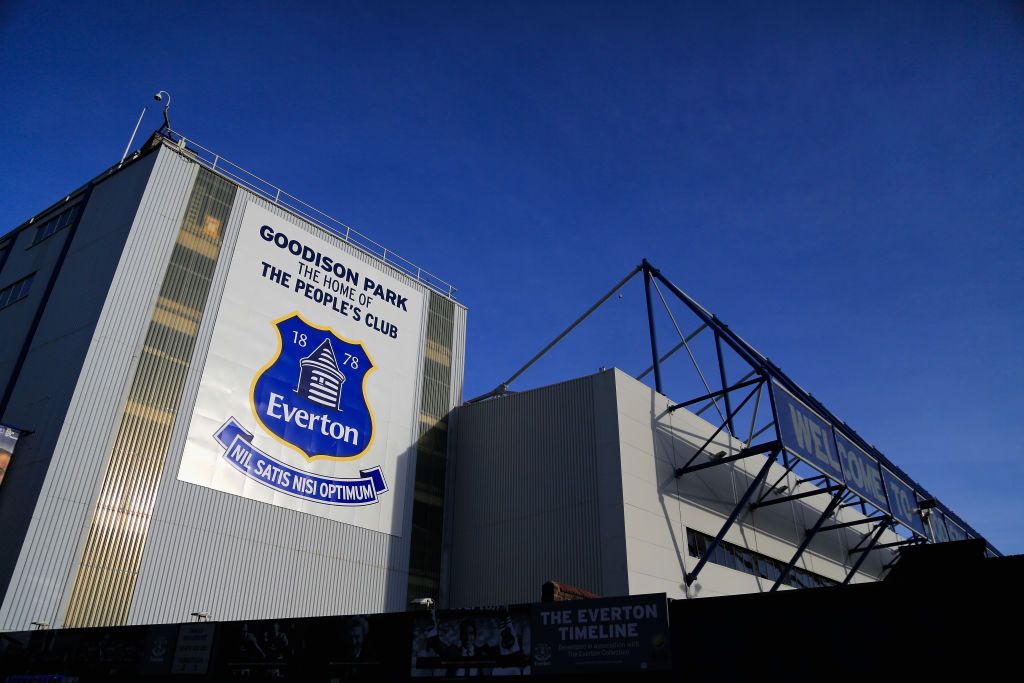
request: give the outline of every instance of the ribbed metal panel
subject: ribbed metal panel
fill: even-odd
[[[109,564],[104,580],[87,576],[73,618],[91,612],[89,618],[75,623],[176,622],[201,609],[221,619],[405,609],[416,453],[410,449],[404,482],[393,487],[406,503],[402,538],[381,534],[176,481],[187,430],[245,202],[252,201],[330,242],[341,251],[363,257],[362,253],[263,200],[239,190],[224,229],[224,247],[214,270],[206,311],[199,320],[157,297],[198,166],[174,149],[161,148],[104,304],[0,619],[0,628],[26,628],[30,621],[63,622],[83,554],[87,573],[98,557]],[[164,327],[198,325],[191,361],[180,365],[185,374],[180,406],[175,412],[157,381],[135,386],[131,379],[146,368],[140,365],[151,321],[159,317]],[[461,395],[465,308],[443,297],[437,297],[448,310],[449,365],[453,365],[443,391],[433,386],[425,396],[421,379],[412,398],[418,407],[427,401],[431,415],[445,413]],[[118,485],[134,479],[142,491],[157,494],[146,535],[136,528],[145,515],[132,514],[128,508],[113,513],[120,530],[112,535],[95,531],[87,545],[91,521],[107,496],[100,496],[106,471],[106,492],[124,496]],[[119,433],[151,454],[165,450],[168,456],[151,463],[129,448],[106,467]],[[383,266],[395,278],[424,293],[426,302],[436,294],[391,267]],[[422,377],[426,355],[437,349],[421,348],[418,363]],[[420,435],[422,424],[413,425],[410,443]],[[429,326],[428,306],[424,306],[422,325]],[[114,574],[138,575],[121,582]],[[105,590],[106,609],[96,597]],[[126,620],[122,608],[131,599]],[[133,428],[127,422],[142,415]]]
[[[601,469],[618,460],[615,444],[598,444],[597,418],[604,413],[595,402],[594,376],[459,408],[457,416],[458,457],[452,495],[452,539],[449,599],[452,606],[536,601],[546,580],[557,580],[599,593],[604,590],[600,515]]]
[[[192,611],[205,611],[217,620],[403,610],[405,606],[410,533],[413,461],[404,485],[393,488],[393,495],[405,497],[407,509],[401,538],[250,500],[178,481],[176,477],[206,356],[211,341],[218,303],[227,280],[228,268],[246,202],[251,201],[321,237],[348,254],[362,255],[350,246],[240,188],[226,230],[225,245],[213,279],[210,305],[200,326],[196,348],[185,384],[182,406],[176,419],[128,624],[186,621]],[[388,273],[425,295],[429,290],[389,267]]]
[[[452,368],[456,307],[451,300],[432,293],[429,298],[428,315],[425,339],[425,351],[420,410],[420,430],[417,449],[409,572],[409,595],[415,599],[430,598],[437,601],[440,595],[440,581],[442,570],[442,551],[449,426],[448,417],[452,407]]]
[[[453,531],[454,509],[452,502],[457,468],[455,462],[457,457],[458,411],[456,407],[462,403],[464,379],[466,320],[466,309],[457,306],[454,311],[452,362],[449,402],[452,407],[447,417],[447,444],[445,482],[445,493],[442,511],[442,532],[437,592],[437,604],[443,607],[448,607],[450,603],[451,552]]]
[[[221,237],[218,230],[207,230],[207,226],[225,224],[234,198],[235,186],[202,169],[195,182],[157,298],[111,452],[63,624],[73,627],[123,625],[133,594],[170,435],[209,291],[211,278],[220,251]]]
[[[450,386],[449,405],[453,408],[463,403],[464,372],[465,362],[465,344],[467,320],[467,311],[464,307],[456,305],[454,313],[454,324],[452,336],[453,345],[452,352],[452,372]]]
[[[0,629],[25,629],[33,620],[61,624],[61,606],[75,577],[76,561],[87,533],[99,487],[128,382],[136,364],[143,337],[184,206],[184,199],[197,169],[177,156],[160,150],[119,259],[117,269],[93,335],[36,506],[0,615]],[[137,202],[137,196],[123,196],[122,182],[135,171],[131,167],[96,187],[83,219],[81,248],[88,248],[89,219],[102,234],[104,205],[123,211],[123,202]]]

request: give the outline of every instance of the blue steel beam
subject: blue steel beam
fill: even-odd
[[[779,451],[775,450],[766,460],[764,464],[731,513],[714,539],[707,547],[693,570],[684,575],[685,585],[690,586],[695,580],[731,527],[736,521],[741,513],[745,511],[754,492],[760,487],[778,456]]]
[[[872,536],[870,541],[860,554],[860,556],[853,566],[843,582],[843,585],[848,585],[867,557],[869,552],[873,549],[878,540],[887,527],[891,524],[891,518],[887,518],[880,523]],[[887,569],[895,562],[889,564],[883,569]]]
[[[800,558],[816,534],[822,530],[822,526],[827,519],[831,517],[842,498],[845,487],[841,487],[833,495],[829,504],[819,517],[811,529],[807,531],[801,544],[775,582],[769,592],[775,592],[780,587]]]

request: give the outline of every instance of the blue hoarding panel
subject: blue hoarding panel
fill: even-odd
[[[779,386],[773,383],[772,386],[781,438],[785,449],[814,468],[840,482],[844,482],[842,469],[837,453],[831,425]]]
[[[882,482],[881,468],[877,460],[860,448],[838,431],[835,432],[835,439],[838,453],[846,483],[850,489],[871,503],[884,512],[890,512]]]
[[[930,536],[925,528],[923,520],[917,510],[918,506],[917,500],[913,489],[904,483],[889,471],[883,467],[882,472],[883,480],[890,505],[891,514],[897,520],[926,538]]]

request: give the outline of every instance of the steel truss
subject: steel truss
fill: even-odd
[[[829,474],[814,470],[810,464],[786,451],[772,386],[782,388],[832,424],[843,426],[845,436],[925,498],[932,499],[931,495],[789,377],[781,369],[743,340],[716,316],[697,303],[645,259],[632,271],[514,374],[491,391],[466,403],[473,403],[509,393],[509,385],[638,274],[642,274],[652,363],[635,378],[642,379],[653,372],[655,391],[664,394],[662,365],[680,350],[685,350],[705,391],[698,396],[668,406],[668,413],[700,404],[693,414],[700,415],[714,408],[718,416],[716,429],[675,473],[676,479],[699,471],[731,464],[761,454],[766,459],[693,569],[685,574],[685,584],[691,586],[734,524],[748,511],[822,495],[830,495],[830,501],[807,532],[770,591],[780,588],[818,534],[866,525],[873,525],[848,552],[853,564],[843,582],[850,583],[871,551],[896,548],[896,558],[884,567],[885,571],[898,561],[900,547],[930,541]],[[695,356],[690,343],[709,330],[713,337],[717,371],[709,375],[718,380],[719,387],[713,389]],[[680,340],[661,356],[655,326],[654,293],[659,298]],[[685,335],[662,292],[662,286],[700,322],[693,331]],[[742,378],[729,384],[724,353],[727,348],[749,368]],[[724,433],[746,445],[732,455],[708,452],[709,447]],[[857,507],[864,517],[853,521],[828,523],[842,508]],[[745,436],[737,432],[737,417],[752,400],[752,416]],[[879,542],[885,530],[904,527],[910,538],[884,543]],[[783,484],[800,469],[806,473],[791,485],[813,484],[815,489],[788,493],[790,484]],[[773,483],[765,485],[772,466],[781,458],[783,470]],[[977,537],[981,536],[945,508],[943,512]],[[765,413],[766,422],[757,428],[759,414]],[[768,440],[754,443],[767,432]]]

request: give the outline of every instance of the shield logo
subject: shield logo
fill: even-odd
[[[272,323],[278,336],[279,352],[255,377],[251,389],[251,403],[255,417],[268,433],[282,443],[298,451],[308,460],[323,458],[346,460],[358,458],[368,450],[374,438],[373,414],[366,397],[366,379],[375,367],[362,343],[344,338],[331,329],[308,323],[297,311]]]

